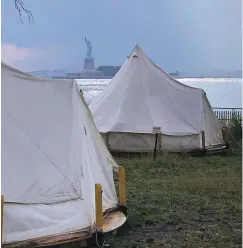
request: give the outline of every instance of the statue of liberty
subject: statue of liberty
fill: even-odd
[[[92,47],[91,42],[86,39],[86,36],[85,38],[87,49],[87,58],[92,58]]]

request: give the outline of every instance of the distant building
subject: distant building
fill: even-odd
[[[111,77],[113,78],[119,70],[120,70],[121,66],[99,66],[97,70],[103,73],[105,77]]]
[[[69,73],[66,74],[66,78],[81,79],[99,79],[104,78],[104,74],[102,72],[98,71],[85,71],[81,72]]]
[[[178,77],[179,76],[179,72],[177,70],[176,72],[172,72],[168,74],[173,77]]]

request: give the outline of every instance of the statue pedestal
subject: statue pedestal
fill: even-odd
[[[94,68],[94,58],[85,58],[84,61],[84,70],[88,71],[92,71]]]

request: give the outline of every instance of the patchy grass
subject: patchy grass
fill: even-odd
[[[112,246],[117,248],[140,247],[188,247],[216,247],[222,248],[241,247],[242,242],[241,233],[241,212],[242,208],[241,203],[241,153],[235,153],[224,157],[216,156],[202,158],[182,157],[174,155],[165,155],[157,158],[156,161],[152,161],[151,157],[144,157],[141,159],[118,159],[119,164],[125,166],[127,175],[127,191],[128,221],[127,226],[122,232],[115,236],[108,236],[106,242]]]

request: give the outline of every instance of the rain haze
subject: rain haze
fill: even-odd
[[[1,0],[2,4],[1,125],[1,187],[1,239],[3,247],[47,247],[66,248],[77,247],[142,248],[165,247],[228,248],[241,247],[242,241],[242,119],[243,115],[242,98],[242,0]],[[33,23],[29,19],[28,12],[33,16]]]

